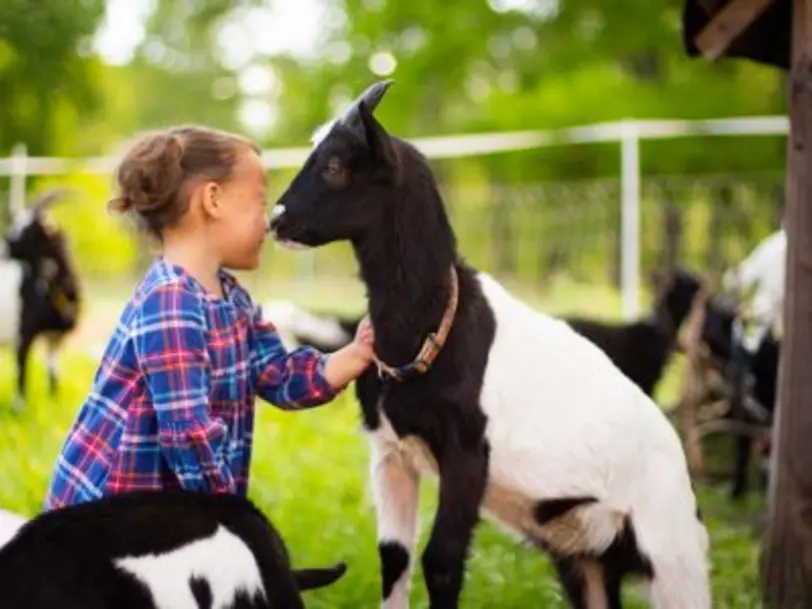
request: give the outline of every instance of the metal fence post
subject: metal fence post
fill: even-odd
[[[641,250],[640,241],[640,170],[639,149],[640,135],[637,121],[626,121],[622,124],[621,135],[622,205],[621,214],[621,274],[622,310],[624,319],[629,320],[634,319],[639,314],[639,283]]]

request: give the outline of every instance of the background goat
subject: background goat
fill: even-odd
[[[680,439],[660,409],[593,344],[566,324],[523,305],[491,277],[470,267],[460,258],[444,204],[427,160],[413,145],[388,134],[372,114],[390,83],[372,85],[338,120],[318,131],[313,151],[275,206],[269,228],[277,242],[301,248],[347,239],[353,247],[367,291],[381,375],[373,367],[355,382],[372,451],[370,470],[378,518],[378,536],[385,609],[407,608],[416,531],[419,474],[439,475],[439,503],[430,538],[421,560],[432,609],[457,607],[463,583],[466,559],[481,507],[551,555],[573,607],[621,607],[621,581],[629,574],[642,575],[656,609],[710,609],[707,557],[708,537],[700,519]]]
[[[656,295],[653,313],[650,318],[627,323],[610,323],[578,317],[568,317],[564,320],[577,332],[587,338],[603,350],[620,370],[641,388],[647,395],[652,396],[670,357],[676,349],[679,329],[691,309],[694,298],[700,290],[701,285],[697,278],[684,269],[677,267],[664,276],[656,275]]]
[[[268,519],[248,501],[233,495],[169,491],[140,491],[115,495],[42,514],[25,524],[0,551],[0,597],[4,609],[102,608],[155,609],[206,607],[213,609],[299,609],[305,607],[299,592],[328,585],[342,576],[347,568],[342,562],[328,569],[292,570],[283,540]]]
[[[78,277],[73,265],[64,234],[44,218],[48,208],[66,192],[60,189],[47,192],[32,207],[16,214],[1,245],[0,270],[0,343],[16,345],[17,390],[14,402],[16,410],[25,404],[28,355],[36,338],[43,335],[47,340],[47,363],[51,395],[57,391],[57,353],[62,340],[77,326],[80,300]]]
[[[21,526],[25,523],[27,519],[16,513],[0,509],[0,548],[14,536]]]
[[[748,355],[745,370],[737,370],[737,363],[734,358],[735,344],[734,329],[737,317],[736,309],[719,298],[710,298],[705,305],[705,321],[702,331],[701,339],[724,372],[732,387],[730,393],[730,405],[725,416],[733,420],[770,425],[773,417],[777,395],[778,368],[780,359],[781,343],[768,327],[766,334],[762,335],[754,353]],[[753,441],[749,435],[742,434],[737,437],[733,469],[733,483],[730,496],[737,498],[744,497],[749,488],[749,466],[752,453]],[[766,457],[769,450],[769,441],[764,447]]]
[[[324,352],[336,351],[351,342],[362,317],[309,311],[287,300],[268,300],[262,304],[263,317],[274,325],[287,349],[293,349],[301,345],[308,345]]]

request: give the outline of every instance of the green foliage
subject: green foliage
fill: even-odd
[[[81,2],[66,2],[62,0],[4,0],[0,7],[0,89],[3,93],[0,105],[0,151],[9,151],[14,144],[22,142],[27,145],[30,153],[38,155],[65,149],[77,135],[77,113],[93,110],[98,100],[94,80],[99,61],[87,53],[88,39],[96,30],[104,11],[104,0],[85,0]]]

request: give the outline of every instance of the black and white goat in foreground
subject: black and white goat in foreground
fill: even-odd
[[[77,325],[79,309],[79,289],[78,278],[71,260],[64,234],[49,224],[45,217],[46,210],[65,192],[60,189],[47,192],[32,207],[17,214],[0,246],[0,344],[15,345],[17,368],[17,390],[14,403],[17,409],[22,408],[26,397],[27,363],[30,350],[36,338],[43,336],[47,339],[47,362],[51,394],[57,391],[57,352],[62,341]]]
[[[268,519],[248,501],[232,495],[168,491],[143,491],[119,494],[42,514],[26,523],[0,551],[0,597],[3,609],[300,609],[305,607],[299,592],[328,585],[342,576],[347,568],[342,562],[331,568],[292,570],[284,542]]]
[[[439,475],[439,505],[422,563],[432,609],[457,607],[463,584],[466,559],[481,509],[549,553],[558,569],[563,586],[574,608],[621,608],[621,581],[628,575],[641,575],[656,609],[709,609],[708,535],[700,519],[680,439],[662,412],[602,351],[563,322],[533,310],[512,296],[493,278],[468,266],[457,253],[456,239],[428,162],[414,146],[387,133],[372,114],[390,82],[374,84],[339,119],[319,131],[313,151],[273,209],[270,230],[278,243],[313,247],[344,239],[352,244],[367,291],[380,373],[373,366],[355,382],[372,453],[370,468],[377,518],[384,609],[407,608],[417,529],[418,486],[421,473]]]
[[[676,349],[679,330],[691,309],[694,299],[701,287],[699,280],[685,269],[678,267],[658,281],[658,291],[654,307],[653,315],[649,318],[627,323],[611,323],[579,317],[563,318],[572,328],[602,349],[619,369],[641,388],[648,396],[652,396],[670,358]]]

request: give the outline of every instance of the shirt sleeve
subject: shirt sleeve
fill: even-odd
[[[224,446],[228,431],[222,420],[210,417],[209,397],[210,375],[210,363],[206,340],[206,320],[199,297],[179,284],[168,284],[157,288],[145,299],[137,314],[133,330],[134,345],[157,416],[159,442],[164,455],[184,489],[205,492],[235,492],[235,480],[224,458]]]
[[[324,375],[325,365],[330,356],[310,347],[304,347],[288,352],[284,346],[272,323],[263,319],[261,307],[255,306],[252,315],[252,331],[251,360],[252,380],[256,391],[263,399],[280,408],[290,410],[310,408],[324,404],[332,400],[343,388],[333,388]]]

